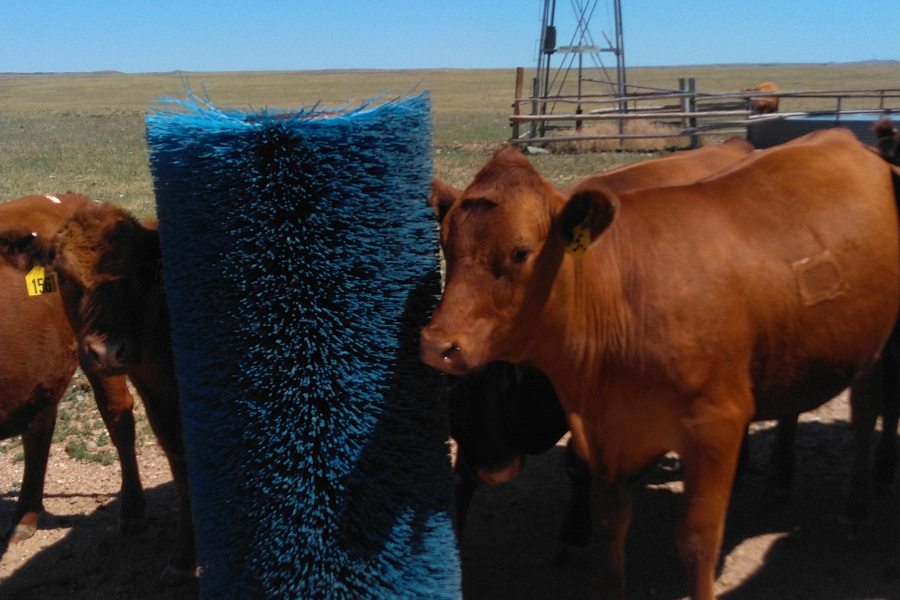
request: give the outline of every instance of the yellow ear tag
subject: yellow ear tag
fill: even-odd
[[[35,265],[31,271],[26,276],[26,285],[29,296],[37,296],[58,291],[58,284],[55,272],[46,273],[45,268],[40,265]]]
[[[571,230],[571,240],[567,245],[565,249],[567,253],[578,259],[583,257],[588,247],[590,240],[590,229],[587,219]]]

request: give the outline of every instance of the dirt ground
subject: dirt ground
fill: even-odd
[[[841,518],[852,454],[846,397],[839,397],[815,412],[805,415],[798,434],[797,469],[793,494],[788,502],[777,506],[767,499],[761,473],[773,439],[771,423],[760,424],[753,434],[751,471],[731,500],[717,592],[726,600],[808,599],[813,600],[900,600],[900,486],[894,485],[892,495],[876,497],[872,520],[853,536]],[[193,600],[200,594],[196,583],[165,589],[157,582],[173,543],[176,521],[175,493],[165,459],[156,444],[144,444],[139,456],[142,479],[147,492],[149,526],[142,534],[122,539],[117,532],[120,476],[117,464],[105,466],[71,460],[60,446],[53,449],[46,483],[45,516],[35,537],[9,548],[0,561],[0,600]],[[542,456],[531,458],[520,476],[508,484],[478,490],[460,546],[465,600],[589,599],[592,561],[598,556],[596,534],[587,549],[568,553],[566,561],[554,560],[553,544],[568,495],[561,446]],[[627,594],[630,599],[674,600],[688,595],[687,577],[677,555],[672,530],[681,499],[677,460],[665,461],[634,487],[634,516],[627,543]],[[14,483],[21,480],[22,463],[13,464],[8,453],[0,458],[0,523],[7,523],[17,496]]]

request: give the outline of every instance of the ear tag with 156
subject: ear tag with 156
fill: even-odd
[[[46,273],[45,267],[40,265],[35,265],[32,269],[26,276],[26,285],[29,296],[37,296],[58,291],[58,284],[55,272]]]

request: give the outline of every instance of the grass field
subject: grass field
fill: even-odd
[[[159,74],[86,74],[0,75],[0,202],[35,193],[81,192],[96,200],[115,202],[139,216],[155,215],[155,203],[144,136],[144,117],[151,103],[163,95],[181,97],[186,84],[218,105],[239,108],[295,108],[320,102],[327,106],[338,106],[353,98],[357,102],[387,92],[387,99],[416,89],[432,91],[436,175],[455,185],[465,185],[493,151],[511,136],[508,122],[514,90],[515,70],[352,71]],[[772,80],[784,91],[898,88],[898,66],[835,65],[829,66],[717,67],[686,67],[630,69],[628,82],[660,87],[676,87],[680,77],[695,77],[700,92],[734,91]],[[107,462],[113,453],[85,380],[75,378],[61,406],[55,441],[65,441],[71,457]],[[660,152],[609,152],[586,154],[540,154],[530,158],[538,170],[557,185],[567,185],[584,176],[656,155]],[[783,102],[783,110],[831,109],[833,103],[804,104],[790,99]],[[0,452],[21,453],[19,438],[0,442]],[[145,421],[138,427],[138,443],[151,434]]]
[[[239,108],[294,108],[319,102],[334,107],[354,98],[357,102],[386,92],[387,99],[416,89],[432,91],[436,175],[458,186],[466,183],[493,150],[511,135],[508,122],[514,90],[515,71],[507,70],[345,71],[221,73],[0,75],[0,200],[5,201],[31,193],[78,191],[95,199],[118,203],[142,217],[154,214],[155,205],[144,137],[144,117],[151,103],[163,95],[181,97],[186,83],[199,95],[208,94],[215,105]],[[695,77],[700,92],[734,91],[766,81],[776,82],[780,89],[793,91],[898,88],[897,65],[829,65],[825,66],[682,67],[629,69],[628,81],[649,86],[676,87],[679,77]],[[538,155],[532,158],[536,167],[554,183],[564,185],[586,175],[648,156],[632,153]],[[788,99],[782,103],[783,110],[833,108],[833,101],[821,101],[816,105]]]

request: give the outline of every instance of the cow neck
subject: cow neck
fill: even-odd
[[[618,228],[610,228],[580,260],[566,255],[559,266],[546,304],[539,320],[537,339],[542,341],[532,347],[530,360],[553,380],[559,394],[568,396],[573,403],[594,392],[585,388],[606,369],[640,368],[640,356],[632,356],[636,347],[634,340],[636,323],[634,317],[640,310],[640,296],[634,293],[637,287],[634,282],[637,265],[623,263],[621,251],[622,233]]]

